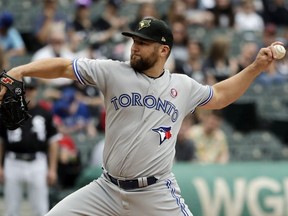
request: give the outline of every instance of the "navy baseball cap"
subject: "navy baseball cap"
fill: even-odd
[[[149,40],[157,42],[161,44],[168,45],[171,49],[173,46],[173,35],[171,30],[167,24],[164,21],[152,18],[145,18],[138,23],[138,27],[133,31],[127,32],[122,32],[122,35],[129,37],[137,36],[138,37]]]
[[[7,29],[13,25],[13,16],[10,12],[6,11],[4,11],[4,12],[0,14],[0,28],[7,28]]]

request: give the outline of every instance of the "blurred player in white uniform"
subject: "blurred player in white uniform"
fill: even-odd
[[[5,212],[4,216],[19,216],[21,203],[25,192],[31,205],[32,216],[42,216],[48,212],[49,208],[49,184],[54,184],[57,179],[57,169],[58,141],[59,136],[53,123],[51,113],[37,104],[36,98],[37,92],[37,84],[36,80],[26,76],[25,81],[27,99],[31,102],[28,105],[32,117],[19,128],[15,130],[7,130],[4,125],[0,124],[0,172],[0,179],[4,184],[4,190]]]
[[[130,61],[126,62],[107,60],[87,59],[83,58],[72,61],[61,58],[42,60],[18,67],[8,71],[9,75],[19,80],[24,76],[51,78],[64,77],[77,80],[84,85],[93,85],[99,88],[105,97],[106,116],[105,143],[103,155],[103,175],[99,178],[65,198],[50,210],[47,216],[74,216],[78,215],[95,216],[191,216],[192,214],[181,196],[177,182],[172,172],[176,138],[183,119],[189,113],[193,113],[197,107],[205,109],[219,109],[224,107],[238,99],[250,85],[257,75],[267,68],[274,59],[275,53],[272,46],[261,49],[253,63],[235,76],[212,86],[204,86],[185,75],[177,74],[171,74],[164,66],[173,46],[173,36],[169,27],[161,20],[148,18],[139,22],[137,29],[133,32],[123,32],[123,35],[133,38]],[[0,98],[4,96],[5,88],[0,93]]]

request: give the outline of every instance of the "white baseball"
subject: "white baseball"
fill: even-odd
[[[286,52],[286,48],[285,50],[284,46],[278,44],[273,46],[276,52],[276,57],[274,58],[278,59],[281,59],[285,56]]]

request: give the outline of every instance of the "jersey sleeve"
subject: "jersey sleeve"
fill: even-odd
[[[113,71],[117,70],[117,61],[109,60],[92,59],[84,58],[81,58],[73,60],[73,69],[76,76],[79,82],[84,85],[92,85],[98,87],[102,92],[106,87],[108,77]]]
[[[201,102],[197,105],[200,106],[204,106],[206,104],[212,99],[213,95],[213,90],[211,86],[205,85],[207,86],[203,86],[204,88],[203,96],[199,102]]]
[[[189,112],[194,112],[196,108],[197,107],[202,106],[206,104],[212,99],[213,95],[213,89],[212,87],[208,85],[204,85],[199,83],[192,79],[190,79],[190,90],[189,92],[190,96],[190,100],[188,103],[189,107],[187,108],[191,111]]]

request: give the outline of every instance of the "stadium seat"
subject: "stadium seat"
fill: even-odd
[[[228,144],[230,157],[229,160],[232,161],[242,161],[243,157],[243,151],[241,151],[242,145],[244,142],[244,136],[242,133],[238,132],[232,132],[225,131],[226,137],[227,135],[227,140]]]
[[[258,115],[264,118],[264,119],[273,120],[288,120],[288,112],[287,108],[284,104],[279,97],[275,97],[271,96],[270,97],[264,96],[266,97],[262,97],[258,98],[257,105],[257,112],[260,114]]]
[[[269,131],[254,131],[250,133],[245,137],[245,144],[249,146],[252,153],[252,160],[281,160],[282,158],[282,153],[283,145],[279,139],[272,133]]]

